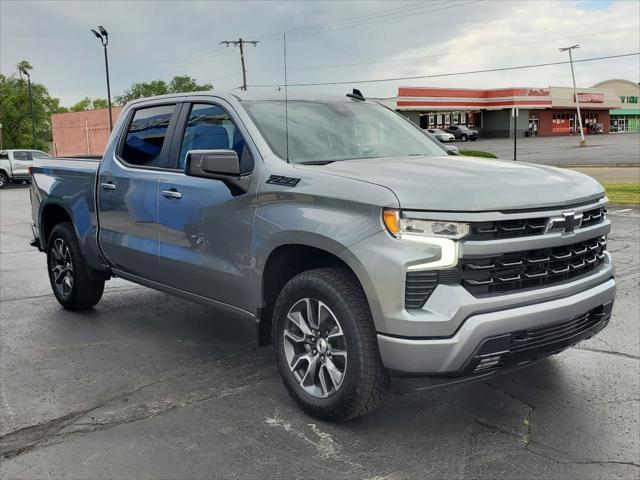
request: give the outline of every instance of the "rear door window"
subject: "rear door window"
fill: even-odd
[[[176,106],[172,105],[163,105],[154,107],[142,108],[135,111],[124,140],[120,154],[121,159],[132,166],[145,167],[162,167],[162,157],[163,147],[171,142],[165,140]]]

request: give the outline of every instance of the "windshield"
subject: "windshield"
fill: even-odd
[[[291,163],[328,163],[334,161],[367,158],[394,157],[415,155],[442,156],[444,151],[423,132],[398,115],[376,103],[344,101],[289,101],[288,106],[288,133],[289,139],[288,158]],[[285,117],[285,102],[279,101],[242,101],[243,105],[275,154],[284,159],[287,159],[287,149]]]

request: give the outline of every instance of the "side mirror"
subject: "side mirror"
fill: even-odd
[[[250,176],[241,176],[240,160],[237,154],[234,150],[224,150],[191,150],[187,152],[186,161],[185,174],[190,176],[220,180],[226,184],[232,189],[238,190],[243,193],[247,191],[250,181]]]

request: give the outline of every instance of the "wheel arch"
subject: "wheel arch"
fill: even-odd
[[[46,250],[47,243],[52,230],[57,225],[64,222],[71,222],[75,231],[75,227],[71,215],[64,205],[54,202],[45,203],[43,203],[41,207],[39,231],[40,231],[40,241],[42,250]]]
[[[366,294],[366,290],[349,256],[342,254],[347,251],[344,247],[336,248],[331,248],[332,244],[337,242],[330,240],[326,244],[323,239],[324,245],[305,243],[283,243],[274,247],[265,258],[260,273],[260,278],[256,285],[259,289],[260,307],[258,311],[258,340],[261,345],[270,344],[273,308],[278,295],[286,283],[292,278],[300,273],[317,268],[328,267],[341,267],[351,273]]]

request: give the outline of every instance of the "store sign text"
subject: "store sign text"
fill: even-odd
[[[622,103],[633,104],[638,104],[638,97],[636,96],[621,96],[620,98]]]
[[[604,94],[598,93],[577,93],[576,95],[579,102],[582,103],[604,103]]]

